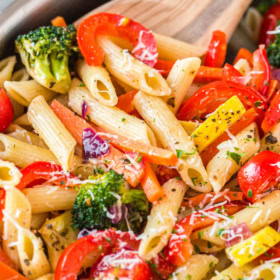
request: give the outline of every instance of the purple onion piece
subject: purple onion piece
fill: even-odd
[[[254,234],[253,233],[245,222],[240,224],[236,225],[228,230],[225,231],[225,233],[222,238],[223,240],[224,238],[225,242],[226,247],[230,247],[240,242],[241,242],[250,237]]]
[[[84,101],[86,100],[83,100],[82,105],[82,109],[81,110],[82,114],[82,118],[85,119],[86,117],[86,115],[88,111],[88,104]]]
[[[116,224],[124,218],[128,216],[127,215],[128,210],[126,206],[125,205],[117,206],[115,203],[114,205],[110,207],[109,212],[110,213],[112,217],[111,220],[113,224]]]
[[[107,142],[103,139],[91,128],[87,128],[83,130],[83,160],[86,161],[91,158],[95,159],[99,157],[108,153],[109,153],[109,146]]]

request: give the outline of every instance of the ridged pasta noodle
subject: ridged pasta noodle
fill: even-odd
[[[149,127],[141,120],[135,117],[130,115],[119,109],[115,107],[109,107],[101,104],[95,99],[91,97],[88,90],[84,87],[79,87],[80,82],[78,79],[74,79],[69,93],[69,104],[72,109],[81,116],[82,106],[83,102],[86,102],[88,106],[88,110],[87,114],[89,115],[91,121],[97,125],[104,128],[110,132],[119,134],[126,137],[136,140],[142,141],[147,144],[155,145],[156,141],[153,133]]]
[[[21,69],[17,71],[12,74],[11,81],[25,81],[29,80],[30,77],[28,73],[25,68],[21,68]]]
[[[180,60],[177,60],[173,66],[167,78],[167,81],[172,91],[171,97],[165,97],[164,99],[168,103],[169,107],[172,112],[176,113],[180,106],[183,100],[190,98],[189,92],[188,91],[192,83],[201,63],[200,59],[196,57],[192,57]]]
[[[278,123],[274,125],[270,132],[269,132],[261,139],[260,150],[262,151],[266,150],[270,150],[277,153],[280,153],[280,123]]]
[[[201,192],[210,192],[212,188],[208,180],[208,176],[201,159],[196,149],[194,144],[178,120],[170,110],[165,102],[161,98],[149,95],[139,91],[134,98],[134,104],[137,110],[149,126],[152,128],[158,139],[164,148],[172,151],[177,154],[182,152],[183,155],[179,158],[176,167],[182,178],[191,188]],[[194,178],[196,178],[194,182]]]
[[[18,169],[15,165],[16,164],[6,161],[4,161],[0,159],[0,189],[1,187],[10,186],[15,186],[19,183],[22,176],[21,172]]]
[[[136,59],[128,53],[128,50],[123,50],[107,38],[103,37],[99,37],[99,43],[100,47],[104,50],[105,55],[104,59],[104,63],[109,72],[120,80],[126,83],[132,87],[143,91],[151,95],[162,96],[167,96],[171,94],[171,90],[168,85],[166,81],[156,70]]]
[[[43,96],[38,96],[33,100],[29,106],[28,111],[28,117],[34,128],[50,149],[54,154],[60,163],[64,170],[69,170],[71,166],[73,160],[74,152],[74,148],[76,144],[75,140],[51,109],[45,100]]]
[[[4,88],[4,82],[11,79],[13,70],[16,63],[16,56],[10,56],[0,61],[0,87]]]
[[[149,260],[156,256],[163,249],[167,243],[171,234],[173,228],[176,222],[178,211],[181,205],[187,187],[184,182],[176,179],[171,179],[163,185],[163,187],[165,194],[165,198],[161,200],[158,204],[154,205],[150,213],[150,217],[146,226],[144,232],[140,245],[139,250],[139,255],[145,260]]]
[[[82,80],[94,98],[95,98],[101,103],[108,106],[113,106],[117,104],[118,100],[117,94],[111,81],[109,74],[104,67],[100,66],[90,66],[83,60],[79,60],[77,63],[77,71]]]
[[[56,94],[57,96],[57,93],[50,90],[44,87],[38,83],[34,80],[31,80],[27,81],[5,81],[4,86],[10,96],[16,101],[20,104],[25,106],[28,107],[32,100],[38,96],[40,96],[40,95],[44,97],[46,101],[53,99]]]
[[[211,185],[212,185],[215,192],[219,192],[230,178],[235,174],[246,161],[256,154],[260,147],[260,143],[259,139],[258,130],[256,124],[252,123],[232,139],[225,142],[221,143],[219,147],[219,151],[210,161],[207,166],[207,171]],[[239,160],[239,164],[235,161]],[[239,157],[241,158],[236,158],[236,156]]]

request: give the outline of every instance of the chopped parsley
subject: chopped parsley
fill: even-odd
[[[262,104],[262,102],[258,100],[259,101],[256,101],[254,105],[256,109],[258,107]]]
[[[193,152],[188,153],[182,150],[176,150],[176,154],[179,159],[185,159],[189,156],[194,155],[196,153],[196,149],[193,148]]]
[[[239,166],[241,158],[241,157],[245,155],[245,153],[239,153],[227,151],[227,156],[232,158]]]
[[[250,199],[251,198],[253,197],[253,193],[252,189],[248,189],[247,195]]]

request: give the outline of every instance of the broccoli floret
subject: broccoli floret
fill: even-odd
[[[136,233],[140,233],[142,229],[149,213],[149,203],[143,191],[135,189],[129,189],[122,175],[117,174],[114,170],[109,171],[109,172],[92,176],[88,178],[89,182],[80,186],[78,194],[73,206],[72,211],[73,222],[72,225],[74,229],[81,229],[88,228],[102,230],[113,227],[123,231],[126,231],[130,229]]]
[[[57,92],[62,93],[66,93],[69,91],[71,83],[71,78],[69,70],[69,60],[79,52],[78,49],[76,39],[76,30],[73,25],[69,25],[67,28],[51,26],[44,26],[37,29],[26,34],[18,36],[15,43],[17,51],[19,52],[22,61],[30,75],[40,84]]]
[[[275,41],[269,44],[269,45],[267,48],[267,56],[270,64],[275,67],[279,68],[280,66],[280,34],[276,34]],[[279,21],[278,23],[278,27],[280,25]]]

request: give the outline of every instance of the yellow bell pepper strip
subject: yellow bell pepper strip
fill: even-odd
[[[234,264],[238,266],[242,266],[250,262],[267,251],[276,244],[280,241],[280,234],[271,227],[267,226],[256,233],[251,237],[245,240],[226,249],[226,253],[229,259],[234,262]]]
[[[246,110],[242,103],[237,96],[233,96],[223,104],[217,108],[217,110],[208,117],[207,120],[202,123],[191,135],[196,146],[198,151],[201,153],[204,149],[214,141],[223,133],[234,123],[240,119],[242,115],[246,112]]]

